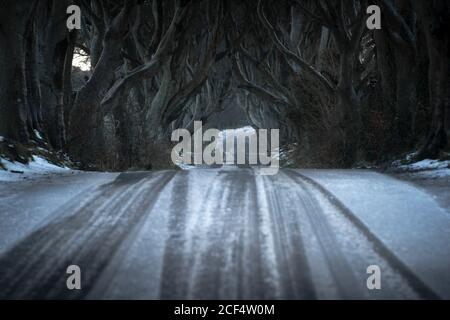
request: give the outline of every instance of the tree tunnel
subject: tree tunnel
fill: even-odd
[[[281,143],[292,151],[299,165],[350,167],[358,163],[378,162],[416,150],[416,158],[437,157],[448,148],[448,110],[449,40],[442,21],[449,17],[447,1],[435,1],[432,6],[381,1],[384,23],[381,29],[368,29],[367,1],[292,1],[284,0],[232,1],[136,0],[80,1],[80,29],[69,30],[65,24],[70,1],[21,1],[2,3],[0,82],[0,134],[9,141],[27,146],[36,144],[57,154],[66,154],[82,168],[123,170],[167,165],[171,148],[170,133],[177,128],[192,129],[195,120],[220,130],[247,126],[280,129]],[[86,56],[90,63],[80,65],[80,55]],[[11,154],[6,143],[1,152]],[[44,138],[37,140],[35,132]]]

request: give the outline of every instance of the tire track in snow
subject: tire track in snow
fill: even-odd
[[[242,238],[244,230],[243,221],[246,216],[244,211],[247,203],[239,201],[243,196],[245,200],[247,179],[241,180],[238,184],[232,176],[234,171],[220,170],[206,170],[206,176],[198,177],[193,169],[187,186],[176,187],[178,193],[186,202],[182,211],[177,206],[171,213],[169,228],[170,233],[166,247],[161,288],[161,298],[175,299],[192,298],[239,298],[241,291],[237,288],[241,285],[237,280],[240,276],[243,264],[238,261]]]
[[[336,242],[341,248],[340,257],[346,257],[356,264],[359,259],[359,271],[357,265],[348,265],[349,270],[352,269],[357,272],[360,280],[347,288],[360,288],[355,293],[350,292],[352,298],[371,298],[394,299],[405,298],[409,299],[426,298],[436,299],[437,296],[430,292],[429,289],[418,283],[410,271],[399,265],[392,253],[374,236],[363,226],[358,222],[353,214],[337,199],[323,187],[314,181],[293,170],[288,170],[283,173],[288,176],[304,190],[310,194],[310,198],[320,207],[320,211],[323,220],[329,223],[334,235]],[[371,264],[379,265],[383,273],[383,277],[384,281],[383,290],[368,291],[365,287],[365,280],[368,276],[365,272],[365,268]],[[338,272],[336,276],[340,279],[339,269],[333,272]]]
[[[278,195],[273,189],[271,180],[255,173],[253,169],[228,169],[217,172],[212,171],[202,198],[204,202],[200,205],[192,205],[192,197],[182,194],[192,192],[196,179],[190,180],[188,185],[176,187],[178,198],[187,199],[186,210],[175,210],[171,212],[170,233],[166,247],[161,288],[161,299],[270,299],[285,298],[289,299],[314,298],[315,296],[301,239],[296,226],[290,226],[285,218],[277,199]],[[196,173],[193,169],[189,174],[195,177]]]
[[[165,242],[165,250],[163,261],[162,281],[160,287],[160,297],[168,299],[185,299],[192,295],[192,279],[195,275],[196,269],[199,268],[199,254],[204,253],[205,242],[209,241],[209,231],[210,225],[213,221],[211,216],[212,214],[208,209],[214,200],[214,186],[221,186],[215,181],[220,179],[217,171],[213,170],[207,171],[200,177],[193,171],[181,172],[177,175],[186,179],[179,179],[179,184],[175,186],[173,191],[177,196],[177,200],[173,199],[169,216],[168,236]]]
[[[121,270],[132,270],[133,283],[143,282],[136,294],[148,294],[148,290],[155,290],[152,296],[169,299],[263,299],[364,298],[365,272],[355,274],[354,262],[365,262],[378,257],[374,252],[373,243],[364,238],[363,232],[343,218],[341,209],[323,197],[315,187],[290,170],[284,170],[275,176],[261,176],[256,168],[240,168],[227,166],[220,169],[196,169],[188,171],[145,173],[127,173],[119,176],[115,181],[90,190],[60,207],[42,226],[0,257],[0,298],[89,298],[91,293],[96,298],[108,297],[108,293],[133,292],[132,288],[124,289],[127,275],[117,274]],[[71,263],[82,267],[83,291],[70,293],[65,286],[66,275],[65,268]],[[151,215],[161,215],[163,230],[148,238],[146,246],[136,246],[133,255],[127,253],[158,220],[151,220]],[[146,259],[158,260],[155,271],[147,273],[138,269],[146,266]],[[138,255],[139,267],[130,269],[121,264],[122,260],[135,261]],[[145,252],[149,242],[158,241],[159,252]],[[393,296],[398,297],[396,290],[410,294],[401,283],[397,288],[393,288]],[[154,210],[154,205],[164,202],[163,210]],[[405,280],[391,272],[397,282]],[[348,244],[356,239],[355,247]],[[151,289],[145,286],[151,281]]]
[[[4,289],[0,292],[0,297],[10,298],[79,298],[87,295],[94,284],[97,277],[107,265],[110,258],[118,248],[128,233],[132,230],[147,211],[145,207],[151,205],[160,190],[173,176],[175,172],[164,172],[153,175],[149,174],[124,177],[119,177],[113,182],[102,187],[102,192],[95,200],[80,208],[74,208],[75,213],[67,217],[56,219],[32,234],[3,255],[0,259],[0,270],[3,276],[0,280],[0,286]],[[69,264],[79,265],[84,272],[83,277],[84,289],[76,292],[67,290],[65,283],[66,275],[65,270]],[[132,208],[133,204],[137,204],[140,208]]]
[[[279,280],[282,292],[281,297],[287,299],[314,299],[316,296],[313,284],[311,280],[310,265],[309,267],[302,237],[302,232],[299,227],[300,222],[297,215],[292,215],[290,211],[285,208],[285,204],[281,202],[280,189],[277,185],[276,181],[278,177],[264,176],[262,180],[263,186],[268,200],[272,232],[274,236],[276,259],[279,266]],[[297,210],[304,210],[300,205]]]
[[[227,202],[225,199],[229,198],[230,188],[230,184],[224,179],[223,175],[219,174],[218,179],[213,180],[213,185],[209,188],[205,197],[206,199],[199,212],[192,212],[192,215],[198,217],[195,222],[195,226],[192,230],[191,237],[194,241],[191,242],[192,266],[191,273],[188,277],[188,290],[187,294],[189,299],[203,299],[209,297],[215,299],[220,298],[220,286],[221,268],[224,262],[224,256],[225,250],[224,245],[230,234],[234,231],[230,228],[226,228],[226,208]],[[229,233],[225,238],[223,234],[223,230]]]
[[[291,180],[293,185],[297,185],[297,188],[292,188],[298,196],[298,200],[303,204],[304,211],[308,217],[308,221],[312,226],[316,236],[321,246],[321,250],[326,258],[335,283],[339,293],[340,298],[347,299],[354,299],[363,296],[355,276],[349,263],[346,259],[339,246],[333,230],[325,217],[319,204],[304,184],[297,181],[286,174],[282,173],[288,180]]]
[[[187,199],[186,210],[175,210],[171,212],[171,228],[164,261],[161,291],[161,298],[172,299],[220,299],[263,298],[272,297],[273,291],[268,288],[263,277],[262,272],[264,261],[262,257],[259,226],[260,220],[258,209],[255,209],[257,199],[255,193],[251,191],[255,185],[253,173],[250,169],[238,170],[227,168],[223,170],[210,170],[210,176],[204,181],[196,176],[195,170],[189,171],[194,178],[189,181],[189,187],[182,187],[178,190],[191,195],[181,195],[182,198]],[[203,202],[199,203],[199,199],[192,199],[193,189],[200,186],[194,184],[203,182],[207,184],[202,197]]]

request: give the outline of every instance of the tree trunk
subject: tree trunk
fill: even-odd
[[[0,5],[0,86],[0,134],[11,140],[19,141],[23,143],[27,143],[29,138],[27,124],[28,113],[26,75],[25,68],[26,54],[25,50],[26,42],[26,35],[27,27],[31,18],[30,14],[35,2],[23,1],[3,1]]]
[[[417,76],[417,68],[415,55],[410,48],[400,47],[395,50],[396,70],[396,124],[397,128],[398,144],[407,149],[410,149],[414,136],[414,121],[416,112],[417,96],[417,85],[418,81]]]
[[[450,124],[448,120],[450,112],[450,11],[450,4],[445,0],[434,0],[431,4],[418,1],[417,5],[423,28],[427,39],[429,55],[429,75],[430,97],[430,104],[433,109],[433,115],[429,133],[423,147],[418,151],[417,159],[434,158],[439,157],[440,151],[447,146],[449,139]]]
[[[66,140],[65,134],[64,111],[64,72],[66,55],[70,48],[69,43],[69,32],[65,25],[66,21],[66,9],[69,2],[60,0],[58,1],[43,1],[39,2],[38,14],[40,34],[39,35],[39,69],[42,110],[45,130],[47,134],[50,144],[55,150],[60,150],[64,147]]]
[[[43,118],[42,117],[41,94],[40,88],[39,71],[38,56],[39,52],[37,32],[38,32],[37,25],[37,19],[30,19],[27,33],[26,54],[26,75],[27,97],[28,113],[27,124],[30,135],[35,133],[32,130],[42,131]]]
[[[386,29],[374,30],[374,38],[376,45],[377,62],[383,101],[383,105],[386,111],[394,113],[396,102],[396,71],[395,60],[391,58],[394,54],[392,46]]]
[[[136,8],[136,1],[126,1],[121,11],[110,23],[104,36],[102,53],[90,79],[79,91],[70,112],[69,131],[70,139],[68,147],[76,160],[81,161],[86,164],[102,167],[103,160],[105,156],[104,147],[104,140],[102,130],[104,117],[104,113],[100,106],[106,92],[113,82],[115,78],[115,71],[122,63],[122,57],[121,50],[124,38],[128,30],[127,26]]]
[[[343,139],[342,150],[343,154],[342,156],[343,166],[350,167],[354,164],[357,159],[357,153],[359,133],[361,121],[360,116],[360,102],[355,90],[353,78],[354,70],[353,66],[355,59],[352,52],[345,50],[340,50],[340,76],[337,88],[339,106],[339,110],[338,114],[340,118],[338,122],[340,125],[344,136]]]

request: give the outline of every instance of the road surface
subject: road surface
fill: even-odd
[[[401,263],[383,242],[353,219],[351,212],[335,201],[333,196],[299,170],[282,169],[276,176],[262,176],[258,168],[225,166],[220,168],[113,174],[89,174],[48,178],[47,182],[25,182],[5,184],[0,189],[0,298],[13,299],[306,299],[405,299],[438,298],[435,291],[414,274],[413,270]],[[382,272],[382,290],[368,290],[366,268],[371,265],[377,265]],[[68,265],[78,265],[81,270],[81,290],[68,290],[66,285]]]

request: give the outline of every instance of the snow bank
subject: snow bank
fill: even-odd
[[[6,170],[0,170],[0,181],[15,181],[27,178],[55,173],[67,172],[71,169],[67,167],[60,167],[50,163],[45,159],[39,156],[33,156],[31,161],[27,164],[23,164],[18,162],[12,162],[5,159],[0,158],[1,163]]]
[[[450,163],[450,161],[442,161],[436,160],[426,159],[421,161],[405,166],[413,170],[424,170],[441,169],[446,168],[444,169],[449,169]]]
[[[450,160],[443,161],[437,160],[426,159],[421,161],[410,164],[404,165],[398,165],[398,168],[424,177],[435,178],[446,177],[450,177]]]

